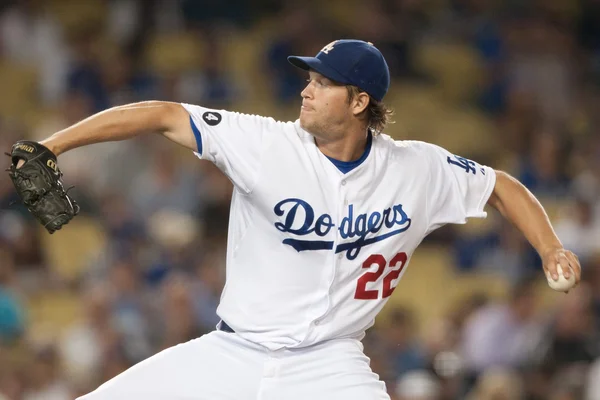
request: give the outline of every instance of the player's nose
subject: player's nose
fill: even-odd
[[[302,90],[301,95],[302,98],[312,98],[313,96],[312,90],[312,86],[309,82],[308,85]]]

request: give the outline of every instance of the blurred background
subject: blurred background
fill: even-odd
[[[600,400],[600,0],[250,0],[1,0],[0,7],[0,145],[4,152],[19,138],[39,140],[91,114],[116,105],[150,99],[179,101],[290,120],[297,119],[305,76],[286,63],[287,54],[312,55],[337,38],[358,38],[375,43],[387,58],[394,80],[386,102],[396,110],[395,123],[386,132],[396,138],[430,141],[458,154],[512,173],[541,199],[566,247],[576,252],[582,261],[584,282],[566,296],[548,289],[535,252],[515,230],[490,209],[489,218],[437,230],[419,247],[402,282],[365,340],[366,351],[394,400],[495,399]],[[58,234],[48,236],[20,205],[9,206],[16,196],[6,174],[0,176],[0,400],[67,400],[87,392],[136,363],[165,348],[210,332],[218,321],[215,311],[223,284],[230,183],[216,168],[161,138],[148,136],[126,142],[102,144],[73,151],[59,158],[67,186],[76,185],[72,193],[82,206],[82,214]]]

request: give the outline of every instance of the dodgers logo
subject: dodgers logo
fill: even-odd
[[[398,204],[380,211],[355,215],[353,204],[348,205],[347,212],[338,227],[333,221],[332,217],[328,214],[316,216],[313,208],[308,202],[297,198],[288,198],[277,203],[274,208],[274,213],[283,219],[273,225],[279,230],[297,237],[284,239],[282,243],[293,247],[296,251],[317,250],[332,250],[334,245],[334,241],[318,240],[306,240],[299,238],[313,233],[319,237],[325,237],[332,229],[336,228],[341,238],[348,241],[338,244],[335,249],[335,253],[346,252],[346,257],[350,260],[354,260],[358,255],[363,247],[384,240],[408,230],[411,224],[411,220],[403,209],[402,205]]]

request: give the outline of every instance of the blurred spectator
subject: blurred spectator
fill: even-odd
[[[195,273],[197,278],[193,280],[191,289],[192,293],[195,318],[198,322],[200,329],[206,332],[213,330],[219,321],[216,311],[218,305],[225,281],[224,271],[225,271],[224,251],[214,250],[205,254],[197,265]]]
[[[377,46],[386,58],[392,77],[399,78],[418,78],[419,74],[414,70],[412,48],[418,38],[419,32],[427,26],[427,15],[423,10],[424,6],[423,2],[408,0],[377,0],[367,3],[361,3],[356,12],[364,22],[355,27],[355,35],[377,44]]]
[[[462,271],[474,271],[501,277],[512,283],[520,280],[527,275],[537,271],[538,264],[537,259],[537,253],[515,227],[505,220],[499,220],[492,222],[493,226],[482,231],[476,231],[472,233],[468,231],[459,230],[453,245],[457,259],[456,264]]]
[[[510,90],[532,99],[536,113],[540,116],[543,123],[555,125],[565,123],[571,110],[574,95],[572,91],[574,75],[572,61],[572,34],[562,26],[547,19],[540,13],[532,13],[515,18],[510,26],[509,43],[511,55],[508,64],[508,74],[510,81]]]
[[[415,317],[411,311],[407,309],[397,308],[390,315],[388,328],[382,333],[384,345],[388,347],[386,352],[392,360],[392,364],[395,375],[399,376],[411,370],[416,370],[424,368],[426,363],[424,354],[417,341],[416,333],[417,329]]]
[[[73,52],[76,57],[70,67],[67,77],[67,91],[79,93],[89,99],[92,105],[92,110],[94,113],[109,108],[111,104],[109,94],[102,79],[102,73],[101,69],[102,61],[102,57],[99,40],[99,35],[98,28],[91,26],[83,28],[78,28],[82,31],[73,33],[70,39],[70,44]]]
[[[241,94],[234,77],[229,73],[224,47],[224,41],[214,34],[207,38],[205,42],[206,48],[204,51],[205,56],[202,68],[197,70],[183,73],[178,79],[176,91],[176,96],[179,101],[194,104],[200,104],[208,108],[223,109],[230,109],[234,99],[239,99]]]
[[[200,336],[204,333],[199,327],[195,318],[193,304],[189,285],[184,276],[174,276],[165,282],[165,287],[162,308],[162,313],[165,317],[161,324],[163,332],[161,342],[158,348],[163,349],[191,340]]]
[[[40,93],[43,100],[48,104],[60,100],[65,90],[64,83],[71,58],[63,37],[62,27],[54,16],[49,12],[47,2],[40,0],[19,0],[11,7],[0,14],[0,46],[4,51],[5,56],[10,60],[20,65],[37,68],[40,75]]]
[[[565,196],[567,191],[569,182],[565,172],[565,163],[561,161],[565,159],[565,143],[561,138],[554,134],[543,132],[533,136],[529,155],[521,160],[520,170],[517,178],[529,189],[538,196],[551,198]]]
[[[540,266],[537,260],[537,254],[533,248],[514,226],[506,221],[500,221],[500,227],[496,235],[494,246],[490,249],[484,250],[480,252],[478,262],[480,271],[485,272],[504,277],[509,283],[516,283],[530,275],[538,272]]]
[[[138,218],[144,218],[164,209],[178,211],[185,214],[196,214],[201,206],[197,193],[197,185],[200,183],[196,171],[190,168],[190,164],[179,162],[178,154],[170,149],[157,147],[151,150],[152,159],[147,169],[139,172],[136,180],[133,184],[130,200]]]
[[[587,379],[586,383],[587,387],[585,396],[585,400],[594,400],[600,397],[600,358],[597,358],[591,365],[589,371],[587,375]]]
[[[523,385],[518,375],[515,371],[502,369],[489,369],[482,374],[478,379],[475,387],[468,396],[467,400],[519,400],[524,399],[524,394]]]
[[[417,340],[416,332],[417,328],[412,312],[406,308],[397,307],[392,311],[385,327],[374,329],[369,338],[365,340],[365,349],[370,354],[376,355],[379,364],[373,367],[384,381],[389,382],[394,382],[400,376],[410,371],[424,369],[427,365],[425,355]]]
[[[153,10],[155,2],[145,2],[137,0],[108,0],[108,7],[107,30],[113,40],[115,40],[119,45],[123,46],[134,41],[139,33],[145,33],[143,23],[147,21],[143,21],[144,12],[148,9]]]
[[[593,255],[600,252],[600,221],[594,209],[595,204],[592,200],[576,194],[565,211],[561,218],[557,221],[555,229],[564,246],[574,252],[582,260],[584,265],[587,260],[591,259]]]
[[[287,102],[299,99],[300,94],[306,84],[307,75],[296,68],[290,68],[286,57],[293,54],[312,54],[318,52],[323,45],[322,27],[317,20],[318,16],[311,12],[311,10],[295,2],[287,2],[285,7],[281,13],[278,23],[281,27],[281,34],[276,36],[268,46],[266,56],[267,70],[270,77],[267,81],[277,99],[283,102]]]
[[[600,251],[592,257],[586,261],[586,270],[585,281],[589,282],[591,292],[592,296],[592,304],[594,315],[594,320],[596,323],[595,331],[600,333]]]
[[[162,261],[172,269],[179,269],[183,271],[190,272],[193,261],[198,258],[199,243],[203,242],[201,234],[201,226],[191,215],[171,210],[165,209],[152,214],[148,223],[148,227],[149,235],[154,245],[162,253]]]
[[[102,83],[107,93],[109,100],[109,106],[115,106],[147,100],[161,98],[160,88],[156,79],[144,65],[141,50],[140,43],[134,42],[129,46],[119,46],[115,44],[109,47],[104,49],[103,57],[100,60]]]
[[[47,346],[38,349],[32,364],[28,370],[28,387],[23,396],[23,400],[71,400],[73,396],[66,381],[60,377],[59,360],[56,350],[53,346]]]
[[[439,383],[435,377],[429,372],[421,370],[415,370],[402,375],[398,381],[395,388],[395,394],[398,400],[440,400],[442,397]]]
[[[81,393],[86,394],[94,389],[101,384],[108,381],[113,378],[122,373],[134,365],[127,357],[122,346],[118,346],[111,349],[105,356],[100,370],[97,374],[98,378],[98,382],[93,386],[88,388]]]
[[[113,291],[112,322],[122,341],[126,356],[134,362],[138,362],[151,355],[150,335],[151,331],[147,313],[151,311],[147,308],[145,298],[146,293],[142,285],[142,278],[140,272],[132,261],[123,259],[113,265],[109,272],[109,277]]]
[[[576,364],[571,364],[558,371],[554,376],[550,385],[548,398],[551,400],[576,400],[583,399],[584,395],[584,390],[585,380],[588,369],[587,364],[583,363],[578,363]]]
[[[101,34],[95,26],[90,26],[72,36],[72,46],[78,58],[69,72],[67,86],[69,93],[75,92],[91,100],[92,112],[98,112],[110,107],[145,100],[150,100],[160,97],[160,88],[154,76],[145,69],[143,64],[140,43],[135,42],[129,47],[120,47],[116,44],[102,41]]]
[[[119,338],[114,328],[111,313],[113,301],[108,286],[101,284],[87,290],[83,299],[83,311],[84,319],[68,328],[61,339],[59,348],[65,373],[71,383],[80,388],[96,384],[97,372],[110,351],[117,346]]]
[[[508,54],[505,32],[507,23],[504,17],[499,18],[494,15],[494,6],[490,3],[473,1],[475,2],[464,2],[464,6],[478,7],[484,10],[472,10],[471,14],[474,18],[470,35],[472,43],[483,61],[484,87],[480,96],[479,102],[483,109],[496,115],[505,111],[509,84],[506,69]],[[486,5],[490,9],[485,9]]]
[[[600,354],[599,339],[598,335],[595,331],[596,323],[593,312],[591,288],[586,284],[582,284],[572,291],[571,295],[564,298],[556,311],[550,332],[544,333],[544,345],[547,349],[543,357],[543,363],[556,369],[560,369],[574,364],[581,363],[589,364]]]
[[[596,84],[600,84],[600,3],[596,0],[584,0],[580,2],[581,4],[581,10],[579,14],[579,20],[577,24],[577,32],[580,45],[588,54],[591,58],[591,71],[595,80]]]
[[[466,323],[463,331],[462,346],[466,367],[476,375],[492,367],[520,367],[526,363],[540,340],[543,326],[536,316],[536,304],[532,279],[527,279],[513,287],[510,298],[506,304],[489,304],[476,311]]]
[[[429,349],[436,349],[437,351],[450,350],[459,344],[459,332],[462,332],[466,324],[474,313],[489,304],[490,300],[485,293],[483,288],[479,288],[479,291],[475,291],[465,298],[457,302],[450,310],[445,319],[437,322],[442,326],[438,328],[441,333],[437,340],[427,341]],[[434,331],[432,328],[430,331]]]
[[[91,111],[98,112],[110,107],[145,100],[150,100],[160,97],[159,88],[153,76],[142,67],[139,48],[124,48],[108,45],[100,41],[99,33],[91,27],[80,33],[73,40],[73,45],[79,57],[78,61],[71,70],[68,77],[68,93],[78,93],[90,99],[93,107]]]
[[[20,300],[15,286],[14,275],[15,266],[14,257],[9,248],[0,242],[0,338],[0,346],[3,344],[10,344],[18,339],[25,331],[25,312],[24,307]]]
[[[201,3],[191,0],[181,0],[180,3],[187,23],[193,26],[198,26],[203,27],[210,24],[228,22],[244,25],[250,22],[253,15],[254,7],[250,7],[250,3],[242,0],[232,0],[226,3],[216,0],[206,0]],[[259,9],[260,3],[257,3],[255,8]]]
[[[11,400],[21,398],[26,386],[25,382],[22,376],[14,365],[9,366],[5,364],[0,367],[0,400]],[[4,354],[2,347],[0,347],[0,360],[7,360],[8,356]]]

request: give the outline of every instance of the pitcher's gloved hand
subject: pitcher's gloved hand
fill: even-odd
[[[51,234],[69,222],[74,216],[78,214],[80,209],[78,205],[67,193],[61,181],[62,174],[58,168],[56,156],[47,148],[39,143],[31,141],[19,141],[13,145],[10,155],[12,161],[11,166],[7,170],[19,196],[28,209]],[[24,161],[20,167],[20,160]]]

